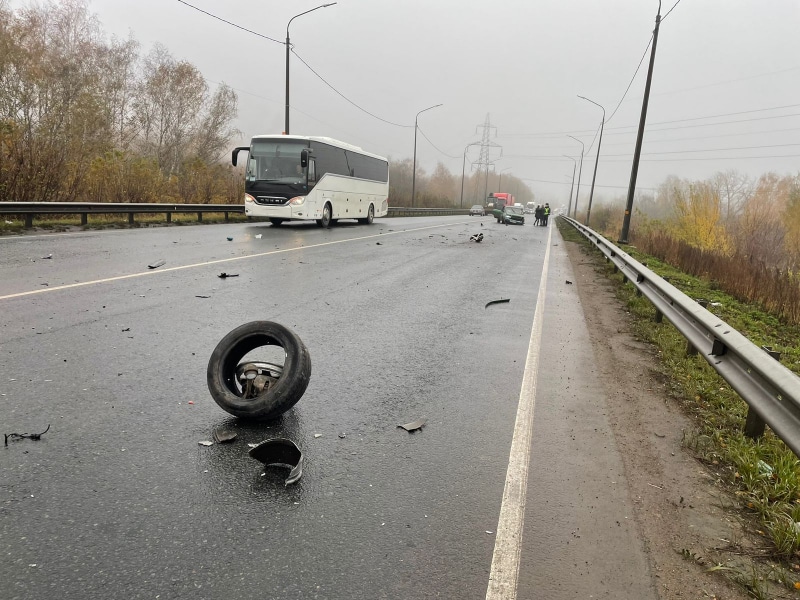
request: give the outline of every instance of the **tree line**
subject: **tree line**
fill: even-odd
[[[644,251],[664,260],[688,273],[713,280],[740,300],[759,303],[772,312],[794,323],[800,323],[800,174],[782,175],[769,172],[755,179],[730,169],[703,180],[693,181],[670,175],[657,189],[655,194],[641,194],[635,199],[630,241]],[[590,226],[614,236],[619,234],[624,203],[616,202],[593,210]]]

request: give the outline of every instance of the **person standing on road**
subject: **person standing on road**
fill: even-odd
[[[537,226],[541,224],[542,216],[542,207],[539,205],[537,205],[534,212],[535,217],[534,221],[534,225]]]
[[[550,210],[549,203],[546,203],[544,208],[543,211],[543,222],[544,226],[547,226],[550,213]]]

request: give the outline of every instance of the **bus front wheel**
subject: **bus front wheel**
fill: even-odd
[[[367,217],[358,219],[360,223],[369,225],[373,223],[374,219],[374,206],[371,204],[369,205]]]
[[[317,225],[321,227],[326,228],[330,226],[332,221],[332,209],[330,204],[326,203],[323,209],[322,218],[316,220]]]
[[[237,417],[261,420],[275,419],[296,404],[305,392],[311,375],[311,362],[309,352],[298,336],[282,325],[269,321],[255,321],[239,326],[222,338],[213,351],[207,367],[207,384],[214,401],[227,412]],[[283,365],[262,361],[252,356],[251,352],[270,347],[280,347],[286,355]]]

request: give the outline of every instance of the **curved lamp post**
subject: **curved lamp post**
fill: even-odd
[[[415,187],[416,165],[416,154],[417,138],[418,118],[420,114],[427,111],[437,107],[442,106],[442,104],[438,104],[433,106],[429,107],[418,112],[415,118],[415,123],[413,160],[412,169],[412,192],[411,207],[413,208],[415,204]]]
[[[578,178],[578,182],[577,189],[575,197],[575,206],[573,214],[574,219],[577,215],[577,211],[579,196],[580,185],[582,172],[582,165],[584,154],[584,149],[585,147],[583,142],[577,138],[573,136],[568,135],[570,138],[581,143],[582,148],[580,164]]]
[[[482,145],[476,141],[475,143],[471,143],[466,146],[464,150],[464,155],[462,163],[462,175],[461,186],[460,203],[460,207],[463,208],[463,195],[464,185],[465,169],[466,153],[468,148],[472,146]]]
[[[573,167],[572,181],[569,201],[567,215],[569,216],[571,210],[572,204],[572,195],[574,190],[575,176],[576,169],[577,163],[577,159],[574,158],[567,155],[561,155],[572,160],[574,164]]]
[[[599,159],[599,155],[602,141],[605,117],[605,110],[603,106],[583,96],[578,95],[578,97],[598,106],[603,111],[603,115],[601,123],[600,136],[599,136],[597,153],[592,182],[586,219],[584,225],[588,226],[590,217],[593,195]]]
[[[290,79],[289,73],[290,55],[290,47],[289,26],[294,19],[318,9],[328,7],[338,3],[334,2],[332,3],[324,4],[298,14],[291,18],[287,24],[286,35],[286,79],[285,102],[285,129],[284,134],[288,136],[290,132],[289,127],[290,87],[289,83]]]
[[[502,176],[503,172],[504,172],[511,169],[511,166],[500,171],[499,177],[498,188],[498,192],[502,192],[502,185],[501,187],[502,180]]]

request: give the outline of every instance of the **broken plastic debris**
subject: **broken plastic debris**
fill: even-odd
[[[404,424],[400,424],[396,426],[402,428],[409,432],[413,432],[413,431],[421,429],[426,423],[426,419],[421,419],[416,421]]]
[[[23,439],[40,440],[42,435],[44,435],[51,428],[49,423],[47,427],[43,432],[39,433],[21,433],[14,433],[4,434],[5,438],[4,446],[8,446],[8,440],[10,439],[14,440]]]
[[[206,295],[197,295],[194,297],[198,298],[207,299],[211,297],[207,295]]]
[[[258,234],[256,235],[255,236],[256,239],[261,239],[263,235],[264,234]]]
[[[565,280],[565,283],[569,285],[573,284],[573,282],[569,280]]]
[[[229,237],[231,236],[227,237],[227,241],[233,241],[233,237]]]
[[[230,442],[236,439],[237,435],[235,432],[221,428],[218,428],[213,431],[213,436],[214,440],[218,443],[225,443]]]
[[[474,234],[470,237],[470,241],[474,241],[478,243],[480,243],[483,239],[483,233],[478,233],[480,234]]]
[[[224,272],[223,272],[218,275],[219,278],[222,278],[237,277],[240,275],[238,274],[231,274]]]
[[[340,433],[339,432],[338,437],[342,439],[346,438],[346,434],[344,433]]]
[[[212,446],[214,442],[206,440],[202,440],[204,441],[199,441],[198,444],[204,446]]]
[[[302,470],[303,456],[301,451],[293,441],[286,438],[274,438],[260,443],[249,451],[250,456],[268,466],[283,466],[291,469],[288,477],[285,481],[285,486],[296,482],[302,477]]]
[[[495,300],[489,301],[485,306],[485,310],[489,306],[494,304],[505,303],[509,303],[511,299],[501,299],[497,300]]]
[[[51,253],[46,256],[40,257],[43,259],[52,259],[52,253]]]
[[[161,259],[151,264],[148,264],[148,268],[151,269],[155,269],[167,263],[164,259]]]

